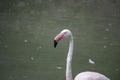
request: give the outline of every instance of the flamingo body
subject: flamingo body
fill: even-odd
[[[74,80],[109,80],[109,78],[108,78],[102,74],[98,73],[99,72],[95,72],[85,71],[87,72],[82,72],[77,75]]]

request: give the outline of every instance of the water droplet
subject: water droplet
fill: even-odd
[[[115,71],[119,71],[119,69],[115,69]]]
[[[91,64],[95,64],[95,63],[90,57],[89,62]]]
[[[110,23],[107,25],[111,26],[113,24]]]
[[[29,41],[28,40],[24,40],[25,43]]]
[[[34,60],[34,57],[31,57],[31,60]]]
[[[60,70],[61,69],[63,68],[59,66],[55,67]]]
[[[43,47],[41,46],[38,47],[39,49]]]
[[[108,27],[107,29],[106,27],[106,31],[109,31]]]
[[[104,44],[104,48],[107,48],[106,44],[105,46]]]

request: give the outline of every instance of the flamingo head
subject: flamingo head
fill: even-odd
[[[70,38],[71,34],[71,31],[67,29],[65,29],[61,31],[54,39],[54,47],[56,48],[57,45],[60,40],[65,37]]]

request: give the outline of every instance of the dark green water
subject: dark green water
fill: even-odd
[[[62,29],[67,28],[71,30],[73,34],[75,44],[74,48],[73,65],[73,76],[80,72],[85,71],[96,71],[106,75],[112,80],[120,80],[120,57],[119,59],[120,51],[120,39],[119,35],[120,31],[120,4],[119,6],[120,1],[116,0],[59,0],[5,0],[0,1],[0,80],[65,80],[65,62],[67,53],[68,45],[68,40],[64,39],[60,43],[56,49],[53,48],[53,40],[54,36],[62,30]],[[91,59],[96,63],[90,64],[89,59]]]

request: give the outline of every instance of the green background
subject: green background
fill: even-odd
[[[65,80],[65,69],[66,59],[68,47],[68,40],[66,39],[62,40],[58,45],[56,49],[53,47],[53,39],[62,29],[66,28],[71,30],[73,34],[75,43],[74,47],[73,64],[72,63],[73,69],[73,77],[80,72],[85,71],[96,71],[104,74],[112,80],[120,80],[120,57],[119,59],[120,51],[120,36],[119,38],[120,32],[120,0],[1,0],[0,3],[0,80]],[[89,63],[88,59],[91,59],[96,63],[94,64]]]

